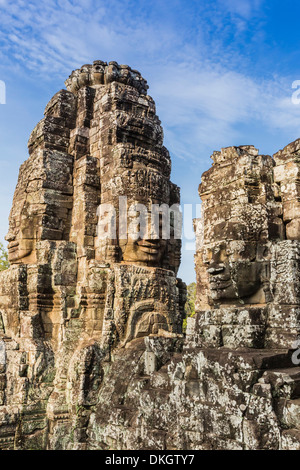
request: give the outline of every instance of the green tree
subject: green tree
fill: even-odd
[[[3,243],[0,242],[0,271],[2,271],[8,268],[9,266],[8,255],[7,251],[4,246]]]
[[[185,333],[186,329],[187,323],[187,318],[193,316],[195,313],[196,290],[196,284],[197,283],[193,282],[188,285],[187,286],[187,298],[185,306],[185,310],[186,316],[183,322],[183,330]]]

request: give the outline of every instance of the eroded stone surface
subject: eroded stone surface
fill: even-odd
[[[186,335],[181,331],[185,298],[184,284],[176,276],[180,259],[180,239],[121,239],[122,224],[130,223],[130,216],[117,225],[116,237],[108,240],[97,236],[100,203],[113,205],[119,217],[119,197],[127,196],[128,204],[175,204],[179,202],[179,189],[170,182],[170,157],[162,142],[163,134],[153,101],[147,94],[147,84],[138,72],[120,64],[97,61],[73,72],[66,82],[67,89],[57,93],[46,107],[45,117],[36,127],[29,140],[30,158],[22,165],[12,207],[8,238],[11,267],[0,275],[0,449],[167,449],[171,450],[226,449],[300,449],[300,376],[296,341],[299,333],[299,273],[300,241],[298,203],[299,141],[292,143],[272,157],[262,155],[252,146],[230,147],[214,153],[212,168],[203,174],[199,190],[202,201],[202,218],[195,221],[196,238],[197,314],[188,320]]]

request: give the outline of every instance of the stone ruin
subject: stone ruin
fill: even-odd
[[[28,145],[30,156],[21,167],[10,216],[8,236],[10,268],[0,274],[0,449],[103,450],[300,449],[300,353],[298,340],[300,310],[300,188],[298,174],[300,170],[300,139],[273,156],[260,155],[253,146],[229,147],[213,153],[213,167],[203,174],[199,190],[202,201],[202,218],[194,221],[197,244],[196,256],[197,294],[196,314],[188,319],[186,334],[181,331],[186,297],[184,283],[176,277],[180,261],[180,240],[175,236],[174,221],[169,219],[170,237],[128,236],[121,236],[130,219],[122,217],[119,202],[147,207],[179,204],[179,188],[170,182],[170,156],[163,144],[163,132],[146,82],[139,73],[127,66],[97,61],[73,72],[65,83],[67,89],[57,93],[46,106],[45,115],[31,134]],[[114,233],[109,237],[99,237],[100,207],[114,207]]]

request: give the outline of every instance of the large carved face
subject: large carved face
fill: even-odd
[[[202,253],[203,257],[203,263],[206,269],[208,282],[211,298],[215,301],[228,301],[232,299],[243,299],[251,297],[258,291],[261,285],[261,269],[262,263],[259,259],[258,246],[256,242],[233,241],[229,242],[217,243],[205,248]]]

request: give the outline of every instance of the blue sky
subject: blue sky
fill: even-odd
[[[64,87],[64,81],[74,69],[98,59],[109,61],[113,60],[139,70],[148,81],[150,95],[154,98],[164,130],[166,145],[172,156],[172,180],[181,187],[182,204],[199,204],[198,192],[202,172],[211,166],[210,154],[215,150],[231,145],[253,144],[264,154],[272,154],[300,136],[300,106],[292,103],[292,82],[300,79],[300,42],[299,27],[300,5],[298,1],[230,0],[203,1],[189,0],[139,0],[135,1],[119,0],[50,0],[44,1],[0,0],[0,79],[6,83],[6,104],[0,104],[0,241],[4,239],[8,226],[8,216],[20,165],[27,157],[27,142],[31,131],[43,116],[44,107],[55,92]],[[194,281],[193,251],[186,250],[184,240],[180,276],[187,282]]]

